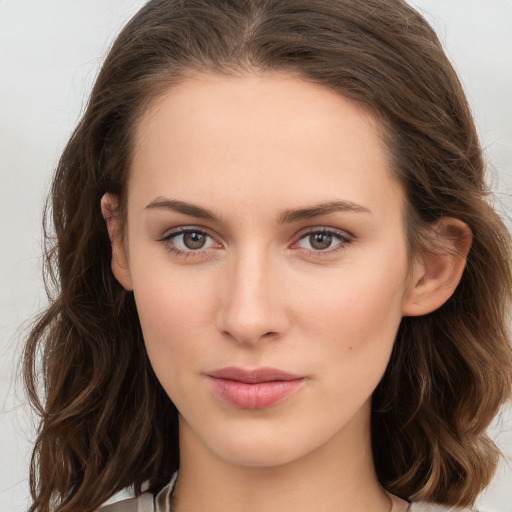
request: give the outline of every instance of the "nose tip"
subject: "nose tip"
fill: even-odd
[[[229,304],[225,305],[219,317],[219,328],[223,333],[244,344],[253,344],[263,339],[269,339],[276,336],[279,331],[279,327],[272,317],[274,316],[269,305],[262,296],[259,300],[255,297],[250,298],[246,296],[242,298],[239,294],[238,296],[232,296]]]
[[[231,277],[225,281],[221,306],[219,311],[217,328],[224,334],[244,344],[254,344],[265,339],[274,339],[284,332],[287,323],[283,299],[280,295],[279,287],[275,285],[276,280],[272,279],[268,269],[253,264],[243,266],[248,271],[244,272],[242,268],[238,268],[237,272],[231,273]]]

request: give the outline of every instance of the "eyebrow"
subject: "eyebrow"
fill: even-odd
[[[279,224],[291,223],[323,215],[339,212],[348,212],[371,213],[369,209],[359,204],[343,200],[337,200],[317,204],[306,208],[286,210],[279,215],[278,220]],[[158,197],[149,203],[145,208],[146,210],[159,209],[167,209],[187,215],[207,220],[221,222],[220,217],[208,209],[186,202],[162,197]]]
[[[279,220],[280,223],[290,223],[323,215],[339,212],[349,212],[372,213],[369,209],[361,205],[349,201],[341,200],[337,200],[318,204],[310,207],[285,211],[280,215]]]
[[[212,211],[187,202],[177,200],[169,199],[162,197],[158,197],[149,203],[145,208],[146,210],[157,209],[167,209],[187,215],[208,220],[219,221],[219,218]]]

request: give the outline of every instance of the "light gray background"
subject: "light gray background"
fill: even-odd
[[[18,360],[22,343],[23,322],[45,305],[40,268],[41,222],[42,205],[59,155],[84,106],[99,65],[116,33],[144,2],[139,0],[0,0],[0,512],[24,511],[28,504],[27,478],[30,447],[34,434],[34,427],[19,378]],[[490,180],[497,192],[497,203],[503,213],[512,209],[512,0],[414,0],[437,30],[460,74],[473,108],[487,157],[492,164]],[[509,407],[490,429],[510,461],[502,462],[496,477],[479,502],[482,512],[512,512],[512,413]]]

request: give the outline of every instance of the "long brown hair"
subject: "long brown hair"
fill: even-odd
[[[481,148],[463,90],[433,30],[417,12],[400,0],[152,0],[139,11],[118,36],[99,74],[87,108],[62,155],[54,178],[48,210],[46,269],[52,305],[37,319],[27,341],[24,360],[27,391],[41,417],[31,468],[32,511],[92,511],[115,492],[132,485],[139,494],[145,481],[153,492],[161,488],[179,466],[177,412],[154,375],[147,357],[132,292],[126,292],[112,276],[110,244],[99,202],[105,191],[119,195],[122,213],[136,122],[153,99],[193,71],[211,71],[225,74],[280,70],[328,87],[368,108],[379,120],[393,160],[393,171],[403,187],[407,203],[406,226],[411,253],[422,250],[423,233],[444,215],[459,218],[472,229],[473,243],[460,285],[445,305],[425,317],[403,318],[388,369],[373,396],[372,439],[375,464],[382,486],[399,496],[454,505],[470,505],[494,473],[499,452],[484,431],[512,390],[512,352],[506,324],[512,289],[510,235],[488,201]],[[40,376],[44,390],[42,400],[37,393]]]

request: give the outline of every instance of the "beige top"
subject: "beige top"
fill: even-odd
[[[97,512],[172,512],[170,498],[177,476],[176,472],[169,483],[155,496],[149,493],[145,493],[137,498],[132,498],[120,501],[100,508]],[[468,509],[451,508],[436,504],[420,502],[412,502],[408,508],[404,501],[392,496],[393,506],[391,512],[472,512]]]

